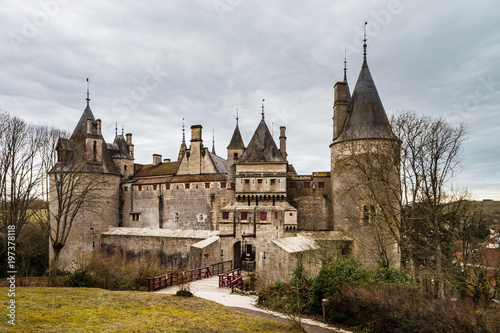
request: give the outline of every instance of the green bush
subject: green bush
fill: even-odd
[[[88,273],[87,273],[80,269],[78,269],[73,273],[71,273],[67,275],[63,278],[63,283],[68,286],[73,287],[90,287],[94,285],[94,280],[92,276]]]
[[[370,273],[362,267],[360,261],[354,258],[341,258],[327,263],[322,266],[318,275],[313,282],[312,287],[314,298],[314,302],[317,308],[317,312],[321,313],[321,300],[332,296],[340,292],[341,288],[345,286],[356,286],[369,283],[371,279]]]

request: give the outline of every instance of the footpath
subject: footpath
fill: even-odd
[[[289,323],[287,317],[281,313],[260,308],[256,306],[257,302],[257,296],[253,295],[246,295],[232,294],[230,288],[219,288],[217,275],[213,277],[196,281],[190,282],[190,290],[195,296],[215,302],[231,308],[238,311],[252,315],[258,316],[284,323]],[[310,333],[334,332],[343,333],[351,333],[353,332],[331,326],[321,322],[309,319],[301,319],[306,330]],[[172,286],[155,292],[159,293],[174,294],[178,291],[178,286]]]

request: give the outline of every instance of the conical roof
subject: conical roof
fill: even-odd
[[[227,145],[227,149],[244,149],[245,147],[239,128],[238,124],[237,124],[230,142],[228,146]]]
[[[377,90],[366,61],[365,59],[350,101],[348,117],[344,130],[339,139],[344,140],[374,138],[394,138],[387,116]]]
[[[87,119],[90,118],[95,122],[95,118],[91,109],[90,108],[89,104],[87,101],[87,105],[71,136],[72,140],[85,138],[86,134]]]
[[[276,145],[268,128],[263,117],[254,134],[240,160],[240,161],[245,162],[286,162]]]

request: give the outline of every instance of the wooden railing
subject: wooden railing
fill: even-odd
[[[182,272],[174,272],[151,278],[147,278],[148,284],[148,291],[156,291],[173,285],[177,285],[181,283],[187,283],[192,281],[199,280],[205,278],[211,277],[212,275],[209,267],[208,266]]]
[[[224,273],[229,271],[233,269],[233,262],[232,260],[228,260],[228,261],[221,262],[214,264],[210,265],[210,269],[213,275],[216,275]]]
[[[232,291],[233,292],[235,288],[243,289],[242,288],[242,278],[240,268],[221,274],[218,275],[219,279],[219,287],[230,287]]]

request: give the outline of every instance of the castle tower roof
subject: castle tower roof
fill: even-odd
[[[371,138],[394,138],[388,119],[372,77],[365,57],[360,73],[349,104],[349,112],[347,121],[345,125],[344,130],[340,137],[340,140],[362,139]]]
[[[238,124],[237,124],[234,131],[233,135],[229,144],[227,147],[227,149],[244,149],[245,147],[239,128]]]
[[[286,162],[276,145],[272,136],[265,122],[264,117],[262,118],[240,161],[245,162]]]

